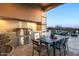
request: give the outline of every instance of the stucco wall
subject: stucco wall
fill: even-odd
[[[20,27],[19,24],[19,22],[17,21],[8,20],[0,19],[0,32],[3,32],[10,31],[15,28]]]
[[[0,19],[0,32],[12,32],[12,30],[16,28],[20,28],[20,22],[20,21],[7,20],[1,19]],[[23,28],[31,28],[35,33],[37,30],[37,23],[26,22],[22,22],[21,20],[22,25],[21,26]]]

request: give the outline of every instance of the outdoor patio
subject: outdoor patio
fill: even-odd
[[[79,34],[78,37],[72,37],[70,36],[68,41],[69,49],[69,53],[68,51],[67,56],[79,56]],[[16,48],[13,54],[15,56],[32,56],[32,44],[26,44],[28,45],[17,47],[19,48]],[[47,56],[46,52],[44,51],[45,52],[41,53],[41,56]],[[53,52],[51,47],[50,52],[50,56],[53,56]],[[59,56],[59,53],[57,49],[56,52],[56,56]],[[35,51],[35,56],[38,56],[38,52]],[[63,52],[62,55],[63,57]]]

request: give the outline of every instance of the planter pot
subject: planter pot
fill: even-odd
[[[14,48],[12,45],[3,45],[1,46],[0,47],[0,56],[11,56],[13,54]]]
[[[4,39],[2,40],[1,38],[0,43],[0,45],[4,45],[9,44],[11,40],[9,39]]]

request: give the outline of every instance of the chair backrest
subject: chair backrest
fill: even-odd
[[[46,47],[47,49],[48,45],[48,44],[44,42],[43,43],[40,39],[39,41],[35,40],[32,39],[33,47],[37,47],[35,46],[39,47],[40,50],[42,46]]]
[[[41,43],[37,41],[32,39],[33,47],[34,45],[39,46],[40,44]]]
[[[65,39],[64,38],[56,42],[57,45],[61,46],[65,43]]]
[[[65,46],[68,42],[69,37],[66,37],[65,40],[65,44],[64,42]]]
[[[60,45],[63,45],[65,43],[65,39],[64,38],[60,40]]]

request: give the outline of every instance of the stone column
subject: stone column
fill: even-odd
[[[46,16],[46,12],[42,11],[42,27],[41,31],[44,32],[46,32],[47,28]]]

